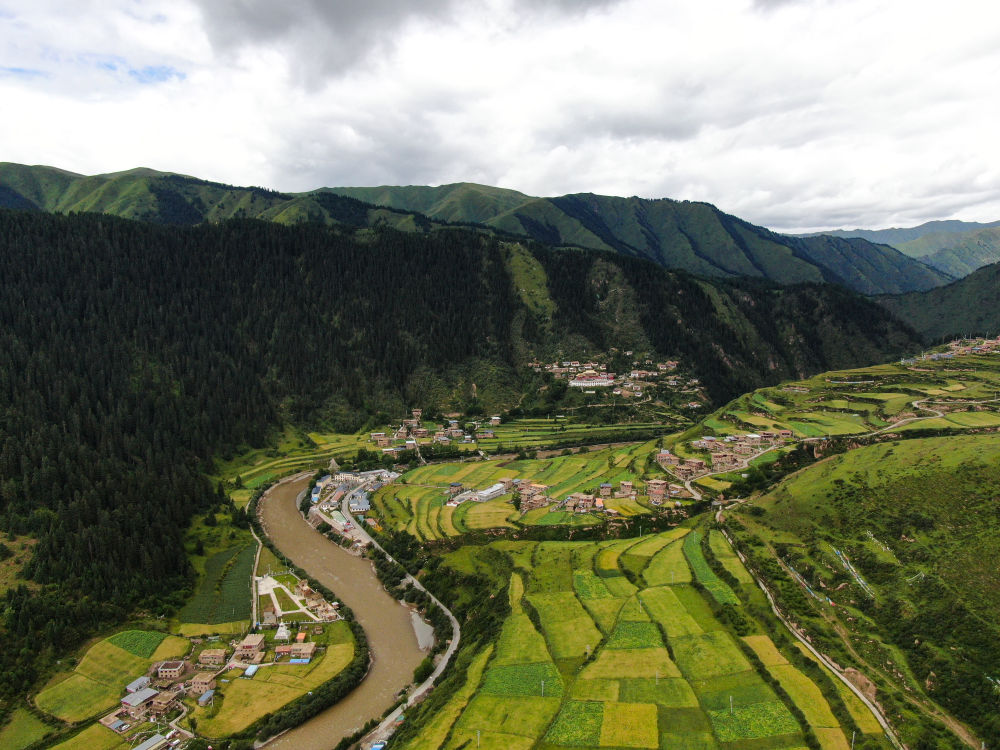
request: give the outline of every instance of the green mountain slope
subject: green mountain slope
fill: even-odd
[[[892,293],[928,289],[946,282],[948,277],[887,247],[856,240],[785,237],[728,215],[708,204],[579,194],[552,198],[531,198],[515,191],[465,183],[435,187],[330,188],[299,194],[284,194],[256,187],[242,188],[144,169],[88,177],[46,167],[0,164],[0,206],[64,213],[85,211],[106,213],[157,223],[194,224],[240,217],[254,217],[289,224],[311,221],[365,227],[379,222],[410,231],[427,231],[455,223],[477,224],[551,244],[611,250],[624,255],[647,258],[663,266],[715,277],[751,276],[784,283],[833,281],[865,294]]]
[[[334,192],[403,209],[427,212],[433,218],[475,220],[514,234],[526,235],[549,244],[614,250],[626,255],[648,258],[667,268],[677,268],[712,276],[746,276],[766,278],[783,283],[826,281],[841,283],[866,294],[931,288],[948,280],[944,275],[888,247],[857,240],[786,237],[725,214],[710,204],[581,194],[550,198],[526,198],[522,203],[492,217],[485,217],[480,200],[473,211],[455,213],[455,201],[474,186],[459,184],[434,188],[333,188]],[[446,213],[437,214],[431,198],[443,190],[452,197]],[[496,206],[517,197],[506,193]]]
[[[953,335],[977,334],[982,335],[1000,332],[1000,264],[993,264],[979,269],[962,279],[946,286],[924,292],[878,298],[878,302],[930,340]]]
[[[918,259],[927,265],[953,278],[962,278],[978,268],[1000,260],[1000,222],[983,223],[950,220],[928,222],[916,227],[879,230],[836,230],[829,232],[806,235],[802,237],[829,236],[843,238],[857,238],[890,245],[910,257]]]
[[[1000,523],[996,510],[995,488],[1000,476],[1000,440],[996,434],[888,441],[853,450],[795,473],[757,502],[757,514],[739,514],[733,522],[745,545],[757,543],[752,554],[776,553],[786,566],[792,566],[822,597],[814,598],[792,581],[773,558],[769,567],[795,620],[804,623],[821,649],[834,649],[835,633],[849,644],[837,659],[856,666],[879,682],[879,695],[886,695],[905,712],[924,707],[930,698],[972,726],[989,747],[1000,741],[1000,715],[997,711],[996,666],[1000,661],[1000,633],[996,616],[1000,603],[996,566],[1000,560]],[[910,747],[961,747],[956,739],[928,725],[922,736],[910,737]],[[838,554],[838,550],[852,564],[863,586]],[[818,603],[829,596],[836,606]]]
[[[900,251],[956,278],[961,278],[984,266],[1000,261],[1000,227],[993,226],[960,233],[930,234],[896,245]]]

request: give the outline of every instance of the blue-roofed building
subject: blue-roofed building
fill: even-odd
[[[211,689],[202,694],[198,699],[198,705],[203,707],[209,705],[213,701],[215,689]]]

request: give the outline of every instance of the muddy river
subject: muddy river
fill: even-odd
[[[419,648],[410,612],[387,594],[377,579],[369,561],[350,554],[312,529],[301,517],[296,506],[296,496],[308,486],[309,476],[285,481],[272,488],[260,501],[261,517],[267,534],[285,556],[335,593],[341,602],[352,609],[367,635],[373,659],[371,670],[359,687],[338,703],[299,727],[288,732],[266,746],[278,750],[328,750],[372,718],[378,717],[393,704],[396,694],[412,681],[413,671],[425,655]]]

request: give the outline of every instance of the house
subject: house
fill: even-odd
[[[298,632],[296,635],[295,640],[297,644],[304,643],[307,635],[305,632]]]
[[[207,672],[197,673],[191,680],[189,690],[192,695],[198,696],[216,687],[216,680],[214,674]]]
[[[317,646],[316,642],[311,642],[307,643],[297,643],[292,645],[291,648],[290,658],[295,659],[311,659],[315,654]]]
[[[261,616],[261,623],[263,627],[273,627],[277,625],[277,615],[273,605],[267,605],[262,609]]]
[[[473,499],[479,502],[483,502],[501,497],[505,493],[504,483],[498,482],[483,490],[477,491],[474,495]]]
[[[611,496],[613,488],[612,484],[606,482],[600,484],[599,493],[602,498]]]
[[[375,440],[377,447],[384,448],[391,445],[392,439],[387,436],[383,435]]]
[[[181,676],[185,669],[185,663],[182,661],[165,661],[157,668],[157,675],[159,679],[175,679]]]
[[[148,709],[148,715],[152,718],[158,718],[164,716],[177,707],[177,702],[181,691],[179,690],[161,692],[150,701]]]
[[[289,628],[286,623],[281,623],[278,627],[275,637],[275,641],[289,641],[291,637]]]
[[[286,656],[291,654],[292,648],[292,644],[284,644],[276,646],[275,651],[276,657]]]
[[[201,652],[198,658],[199,664],[210,665],[221,665],[225,663],[227,658],[227,650],[223,648],[224,649],[206,649]]]
[[[494,438],[495,434],[493,430],[487,429],[479,429],[476,434],[478,439],[489,439]]]
[[[789,439],[793,438],[793,432],[787,429],[783,429],[778,431],[778,436],[784,439]]]
[[[663,495],[666,489],[667,484],[666,480],[658,479],[652,479],[647,481],[647,491],[650,497],[654,495]]]
[[[451,482],[447,492],[449,496],[453,496],[461,493],[463,489],[463,485],[459,482]]]
[[[631,494],[634,490],[634,483],[629,480],[621,480],[619,487],[621,493],[627,494]]]
[[[149,705],[154,697],[160,692],[153,688],[148,687],[127,695],[121,699],[121,705],[128,713],[133,718],[139,718],[145,715]]]
[[[142,676],[137,678],[126,686],[127,693],[135,693],[150,686],[150,678],[147,676]]]
[[[416,408],[411,410],[412,417],[416,420],[421,420],[422,416],[422,409]]]
[[[211,689],[202,694],[198,699],[198,704],[201,708],[209,705],[213,702],[215,690]]]
[[[428,429],[421,427],[419,427],[412,430],[411,433],[414,438],[427,438],[430,434]]]
[[[235,658],[243,660],[246,659],[251,659],[258,654],[262,653],[265,645],[265,636],[262,634],[251,634],[246,636],[236,648]]]
[[[496,426],[500,425],[502,420],[500,416],[495,415],[490,417],[490,423],[492,426]]]
[[[355,495],[349,503],[349,508],[352,513],[362,513],[370,511],[370,501],[366,494],[359,497]]]
[[[680,458],[664,448],[658,452],[656,460],[662,466],[675,466],[680,463]]]

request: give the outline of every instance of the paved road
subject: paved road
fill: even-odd
[[[406,578],[415,588],[426,593],[433,602],[447,615],[452,627],[452,640],[429,678],[411,693],[405,705],[398,708],[385,718],[380,725],[363,739],[362,743],[387,739],[391,734],[396,720],[403,710],[419,701],[430,691],[458,649],[461,634],[459,622],[450,611],[414,577],[408,574]],[[370,544],[380,551],[391,561],[396,562],[357,521],[350,513],[349,498],[355,493],[364,491],[366,485],[364,485],[345,496],[342,502],[342,512],[354,527],[352,536],[356,539]]]

